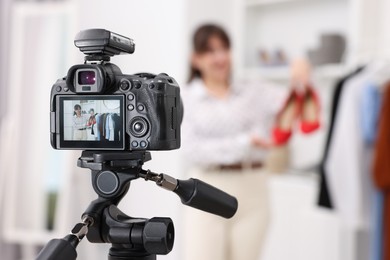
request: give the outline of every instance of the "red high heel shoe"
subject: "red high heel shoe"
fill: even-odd
[[[275,126],[272,131],[272,135],[274,144],[278,146],[283,145],[289,140],[292,134],[292,129],[296,120],[300,115],[302,99],[300,95],[293,89],[290,94],[283,107],[276,117],[276,122]]]
[[[301,122],[300,127],[302,132],[306,134],[313,132],[316,130],[320,128],[320,102],[318,97],[316,93],[313,88],[310,86],[306,89],[306,91],[303,97],[302,103]]]

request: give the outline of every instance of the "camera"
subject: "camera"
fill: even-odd
[[[78,33],[75,38],[74,44],[86,55],[84,64],[75,65],[70,68],[66,77],[58,79],[51,89],[50,122],[51,144],[54,149],[109,150],[165,150],[178,149],[180,145],[180,127],[183,115],[183,108],[178,84],[173,78],[163,73],[157,75],[149,73],[141,73],[129,75],[123,74],[118,66],[110,62],[110,57],[116,55],[135,52],[135,45],[132,39],[123,36],[103,29],[89,29]]]
[[[118,34],[102,29],[90,29],[77,33],[74,43],[86,55],[84,64],[72,66],[65,77],[58,79],[51,89],[50,114],[51,145],[56,149],[80,149],[84,150],[77,161],[77,167],[90,169],[93,189],[99,197],[92,201],[82,215],[82,221],[76,224],[70,233],[61,239],[52,239],[43,248],[36,259],[41,260],[56,259],[73,260],[77,258],[76,247],[85,236],[91,243],[111,243],[107,259],[116,260],[130,259],[139,260],[155,260],[157,254],[168,254],[172,249],[174,241],[174,228],[172,219],[158,217],[150,219],[129,217],[118,208],[119,203],[129,190],[131,181],[140,178],[155,182],[158,186],[177,194],[185,205],[229,219],[237,212],[238,202],[236,198],[198,179],[178,180],[166,174],[141,169],[145,162],[151,160],[151,154],[148,150],[168,150],[180,148],[180,127],[183,115],[183,110],[179,86],[173,78],[163,73],[156,75],[149,73],[141,73],[130,75],[122,74],[119,67],[109,62],[112,56],[124,53],[133,53],[135,48],[133,40]]]

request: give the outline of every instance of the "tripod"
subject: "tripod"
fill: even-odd
[[[166,174],[157,174],[141,168],[144,162],[151,160],[150,152],[133,152],[127,151],[117,152],[83,151],[77,163],[78,167],[91,169],[92,186],[99,197],[92,201],[82,216],[82,222],[75,225],[70,234],[61,239],[53,239],[42,249],[36,260],[72,260],[77,258],[76,248],[80,241],[86,236],[91,243],[112,243],[108,255],[108,260],[156,260],[156,255],[168,254],[172,250],[174,242],[174,228],[172,219],[157,217],[151,219],[133,218],[120,211],[117,206],[129,189],[131,181],[138,178],[153,181],[159,186],[174,192],[180,197],[183,204],[214,214],[227,218],[233,217],[238,207],[238,201],[228,194],[208,184],[196,179],[178,180]]]

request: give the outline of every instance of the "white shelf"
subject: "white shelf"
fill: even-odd
[[[306,1],[320,1],[318,0],[247,0],[246,2],[246,6],[248,7],[265,6],[270,6],[278,4],[289,3],[299,2]]]
[[[328,78],[330,79],[343,77],[349,70],[347,66],[343,64],[331,64],[327,65],[324,65],[315,69],[314,71],[314,75],[323,78]]]
[[[240,44],[238,44],[237,56],[240,60],[239,65],[244,67],[254,67],[262,64],[262,60],[259,53],[266,52],[271,60],[276,53],[281,51],[288,60],[307,55],[308,51],[315,50],[321,46],[321,40],[323,35],[336,33],[344,36],[348,42],[349,6],[348,0],[247,0],[242,4],[241,13],[237,16],[240,17],[242,31],[235,36],[240,39]]]

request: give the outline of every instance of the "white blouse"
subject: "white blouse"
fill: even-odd
[[[75,114],[73,117],[73,128],[74,130],[85,129],[89,118],[87,115],[83,114],[79,117],[78,118]]]
[[[188,163],[203,167],[225,164],[232,164],[253,161],[263,161],[265,154],[264,149],[253,148],[251,144],[251,135],[255,134],[264,139],[270,140],[271,136],[271,130],[274,124],[276,115],[283,105],[288,92],[286,88],[272,84],[263,82],[255,82],[243,81],[232,85],[232,89],[227,97],[222,99],[212,96],[207,90],[202,80],[196,78],[187,86],[181,89],[181,95],[183,100],[184,110],[184,114],[182,126],[182,146],[183,154]]]

